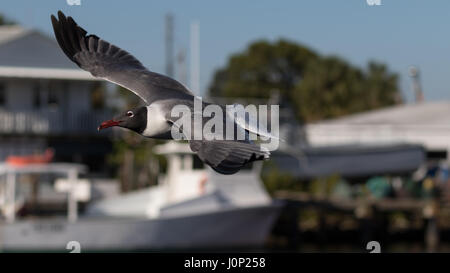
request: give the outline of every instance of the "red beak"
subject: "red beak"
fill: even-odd
[[[98,128],[99,131],[103,129],[115,126],[118,126],[120,122],[121,121],[110,120],[102,122],[100,126]]]

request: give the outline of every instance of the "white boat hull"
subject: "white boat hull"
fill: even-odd
[[[76,223],[70,223],[64,218],[42,220],[25,220],[9,224],[0,224],[0,251],[67,251],[66,246],[69,241],[76,241],[80,243],[81,251],[117,251],[150,250],[213,249],[251,247],[259,247],[263,245],[280,210],[280,206],[273,203],[268,205],[225,209],[213,212],[179,217],[163,217],[155,219],[133,218],[80,218]]]

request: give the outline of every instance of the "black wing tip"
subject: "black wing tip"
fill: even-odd
[[[53,21],[54,21],[58,23],[60,23],[61,20],[65,20],[66,18],[65,14],[60,10],[58,10],[55,17],[54,13],[53,15],[52,13],[50,17],[53,23]],[[70,16],[69,17],[70,19]]]
[[[60,10],[58,10],[56,14],[58,15],[58,18],[60,14],[64,15],[64,13]],[[51,15],[52,20],[54,17],[56,20],[56,16],[52,14]]]
[[[222,149],[228,151],[223,158],[220,159],[220,162],[214,163],[216,160],[211,160],[215,154],[217,159],[217,152],[205,154],[201,146],[204,145],[215,145],[210,142],[192,141],[190,143],[192,151],[196,152],[202,160],[214,170],[219,173],[225,175],[231,175],[236,173],[242,169],[246,165],[252,162],[262,160],[266,160],[270,158],[270,151],[262,146],[247,142],[233,141],[219,141],[220,146],[222,146]]]
[[[70,16],[66,17],[62,11],[58,9],[57,16],[51,14],[51,20],[55,36],[58,43],[61,48],[67,57],[78,65],[80,65],[74,58],[75,54],[81,50],[78,43],[79,36],[80,32],[83,36],[87,33],[82,29],[78,30],[79,28],[75,21]]]
[[[66,19],[66,17],[64,13],[60,10],[58,10],[57,14],[59,19],[61,20],[62,19]]]

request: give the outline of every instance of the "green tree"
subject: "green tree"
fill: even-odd
[[[0,14],[0,25],[10,25],[15,24],[14,22],[6,18],[4,15]]]
[[[305,47],[300,46],[292,42],[284,40],[280,40],[273,44],[266,41],[259,41],[251,44],[245,52],[231,56],[226,67],[217,71],[209,90],[210,96],[240,97],[263,98],[269,98],[273,91],[280,92],[289,97],[295,86],[299,83],[309,61],[317,58],[316,53]]]
[[[365,85],[368,96],[368,100],[367,102],[370,109],[378,108],[386,105],[390,105],[398,103],[402,101],[398,84],[398,75],[394,73],[389,72],[387,66],[383,64],[372,61],[368,64],[366,81]]]
[[[398,98],[399,90],[397,86],[397,75],[389,73],[385,65],[372,62],[370,62],[366,71],[353,67],[343,60],[337,57],[325,57],[311,63],[304,75],[303,80],[296,88],[294,94],[294,100],[298,117],[302,120],[307,121],[314,121],[322,119],[332,118],[392,105],[398,102]]]
[[[246,51],[232,56],[225,68],[220,69],[216,72],[209,90],[210,96],[261,98],[269,98],[274,91],[281,95],[281,103],[287,102],[294,110],[298,119],[304,122],[336,117],[395,104],[399,101],[398,76],[388,71],[385,65],[374,62],[370,62],[365,70],[351,65],[343,59],[334,56],[324,57],[301,45],[285,40],[280,40],[273,43],[265,41],[259,41],[250,45]]]

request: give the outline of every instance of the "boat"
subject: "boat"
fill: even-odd
[[[263,247],[274,223],[277,219],[283,205],[272,200],[265,190],[258,176],[262,165],[256,164],[231,176],[220,175],[202,165],[185,143],[170,142],[155,147],[155,152],[166,157],[168,162],[167,173],[159,177],[157,185],[151,187],[88,203],[83,213],[78,216],[78,201],[90,199],[86,184],[88,180],[78,178],[86,169],[83,165],[62,163],[34,164],[15,166],[0,163],[0,176],[6,177],[0,187],[0,203],[5,219],[0,222],[0,251],[67,251],[67,247],[75,244],[79,246],[80,251],[123,251],[180,250],[211,249],[215,250],[228,249],[257,249]],[[55,188],[67,193],[67,217],[53,217],[15,218],[18,202],[15,191],[16,177],[25,173],[58,173],[66,177],[55,182]]]
[[[33,155],[15,156],[10,156],[5,159],[8,164],[20,166],[29,164],[48,163],[52,161],[54,155],[54,151],[51,149],[47,149],[44,154]]]

